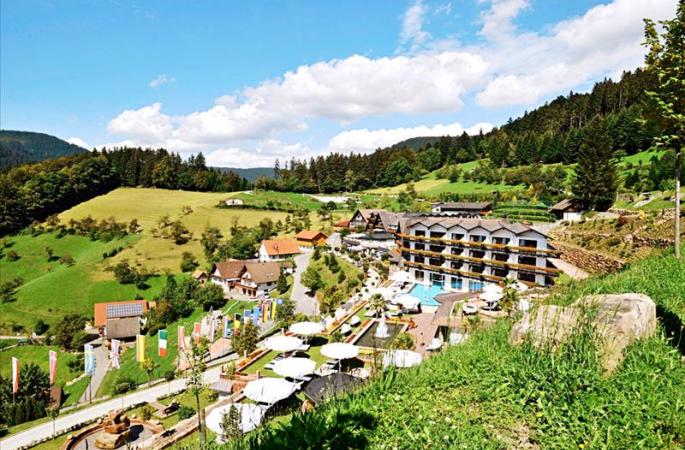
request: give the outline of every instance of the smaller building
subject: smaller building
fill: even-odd
[[[432,207],[432,213],[451,216],[474,217],[483,216],[489,214],[492,209],[492,204],[489,202],[446,202],[442,203],[435,203]]]
[[[286,259],[302,253],[298,241],[294,239],[283,239],[279,240],[262,240],[259,251],[259,261],[264,262],[277,261]]]
[[[231,207],[239,206],[243,206],[244,205],[244,201],[242,199],[232,198],[230,199],[225,200],[225,205]]]
[[[550,207],[549,212],[555,216],[558,220],[577,221],[581,219],[582,215],[585,211],[577,200],[573,199],[565,199]]]
[[[141,320],[150,307],[146,300],[133,300],[128,301],[97,303],[94,306],[94,326],[100,330],[100,333],[108,339],[121,339],[132,338],[140,333],[141,325]]]
[[[325,246],[326,244],[327,235],[320,231],[308,230],[304,230],[299,232],[295,237],[301,249],[310,249],[316,247]]]
[[[256,262],[245,264],[245,269],[241,275],[239,283],[233,288],[240,293],[252,297],[258,297],[267,295],[272,290],[276,287],[277,282],[280,275],[281,266],[276,262]]]
[[[208,274],[205,271],[201,270],[195,270],[192,275],[192,278],[202,284],[206,282],[208,278]]]

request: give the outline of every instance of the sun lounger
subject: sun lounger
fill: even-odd
[[[297,348],[297,351],[301,351],[305,352],[309,350],[311,346],[308,344],[304,344]]]

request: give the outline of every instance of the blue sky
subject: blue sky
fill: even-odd
[[[554,1],[550,0],[298,1],[77,1],[3,0],[0,7],[0,122],[1,128],[42,131],[89,146],[125,144],[166,147],[185,156],[202,150],[213,165],[245,167],[270,164],[277,156],[280,160],[335,151],[366,151],[415,135],[455,133],[488,128],[569,90],[585,90],[596,80],[636,67],[642,60],[642,17],[665,18],[674,15],[676,0]]]

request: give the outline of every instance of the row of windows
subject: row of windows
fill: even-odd
[[[447,276],[434,272],[430,272],[430,281],[435,284],[438,284],[444,287],[446,282],[449,282],[449,286],[453,289],[458,290],[462,290],[464,286],[464,282],[468,281],[468,290],[472,292],[479,292],[483,290],[484,282],[478,280],[465,280],[459,277],[451,276]],[[517,273],[517,279],[523,281],[534,283],[536,282],[536,278],[534,274],[526,273]],[[425,276],[425,272],[421,270],[415,270],[414,274],[415,280],[420,282],[424,280]],[[494,275],[505,277],[506,275],[500,275],[496,273]]]
[[[413,235],[421,237],[441,238],[445,237],[446,233],[436,232],[431,232],[427,236],[424,230],[414,230]],[[529,239],[519,239],[519,246],[523,247],[538,248],[538,241]],[[506,237],[492,237],[492,242],[495,244],[504,245],[508,245],[511,243],[511,239]],[[486,240],[487,236],[483,235],[469,235],[469,241],[480,243]],[[459,241],[463,240],[465,235],[457,233],[452,233],[447,237],[452,240]]]

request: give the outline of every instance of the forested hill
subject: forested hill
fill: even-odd
[[[493,168],[507,167],[543,163],[563,163],[570,164],[578,162],[579,151],[582,141],[593,141],[592,130],[605,130],[609,133],[611,151],[630,155],[649,148],[657,129],[646,113],[644,90],[653,90],[656,84],[652,75],[641,68],[633,72],[625,72],[619,81],[604,80],[595,84],[591,92],[581,94],[572,92],[538,108],[486,134],[451,136],[414,138],[369,154],[335,153],[306,160],[294,159],[276,166],[276,180],[258,179],[258,187],[285,191],[306,192],[349,192],[376,187],[392,186],[418,179],[425,174],[448,164],[460,163],[487,158]],[[600,122],[599,126],[590,127],[591,122]]]
[[[65,141],[54,136],[42,133],[22,131],[0,130],[0,170],[25,163],[42,161],[48,159],[56,158],[86,152],[87,150],[83,148]]]
[[[274,178],[274,167],[265,167],[243,168],[221,167],[216,167],[216,169],[225,172],[234,172],[251,182],[254,182],[257,178],[262,177]]]

